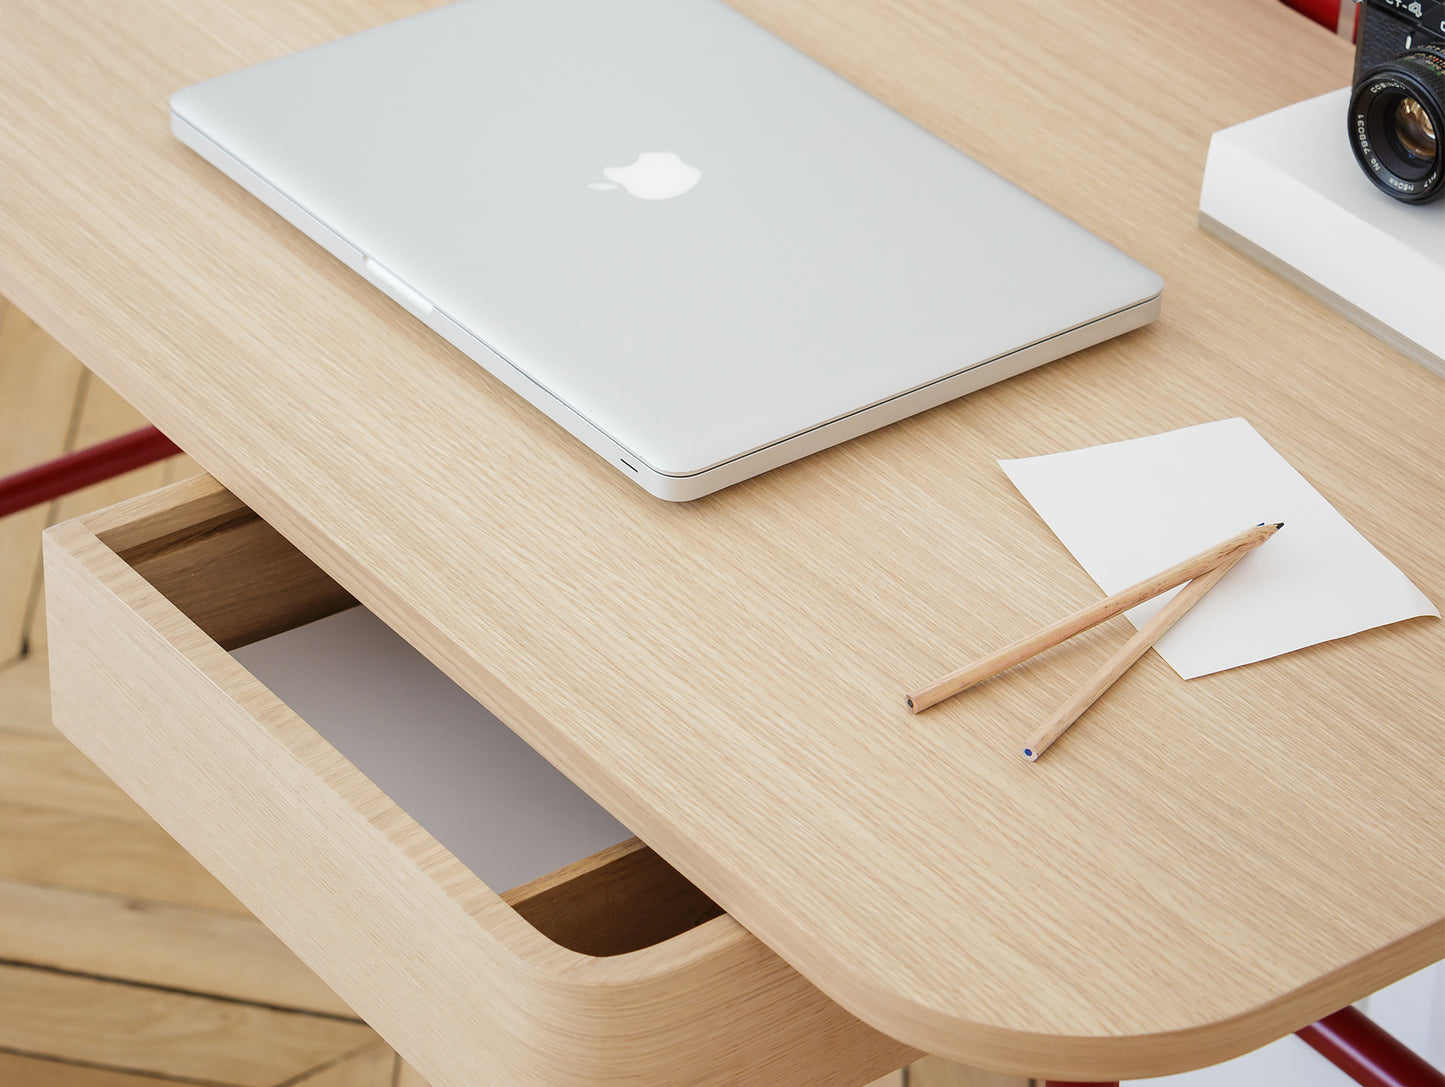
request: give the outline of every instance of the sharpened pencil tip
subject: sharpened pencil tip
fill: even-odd
[[[1284,522],[1277,522],[1274,527],[1277,529],[1284,527]]]

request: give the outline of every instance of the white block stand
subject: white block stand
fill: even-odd
[[[1263,116],[1216,133],[1211,140],[1200,200],[1199,225],[1435,372],[1445,377],[1445,199],[1428,205],[1406,205],[1377,190],[1355,163],[1347,137],[1346,112],[1350,91],[1346,88]]]

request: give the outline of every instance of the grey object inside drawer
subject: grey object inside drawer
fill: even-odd
[[[236,658],[485,883],[499,892],[518,886],[632,837],[627,829],[364,607],[357,607],[233,650]]]

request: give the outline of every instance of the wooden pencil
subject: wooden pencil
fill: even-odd
[[[1247,553],[1241,551],[1189,582],[1147,623],[1114,654],[1050,719],[1024,742],[1023,757],[1034,762],[1046,750],[1168,630],[1218,583]]]
[[[1282,523],[1256,525],[1147,579],[1109,596],[995,652],[906,695],[907,706],[915,714],[1113,617],[1260,546],[1282,527]]]

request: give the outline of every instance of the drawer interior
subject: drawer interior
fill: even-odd
[[[557,944],[586,955],[608,956],[647,948],[722,915],[719,908],[481,706],[366,610],[263,520],[226,496],[211,509],[188,508],[189,518],[163,512],[97,533],[108,546],[284,702],[535,928]]]

